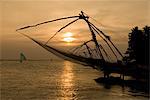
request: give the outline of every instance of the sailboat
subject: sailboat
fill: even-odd
[[[38,24],[28,26],[17,29],[16,31],[27,37],[45,49],[50,52],[57,56],[70,61],[84,65],[89,66],[90,66],[96,69],[104,72],[104,77],[109,77],[109,74],[112,73],[116,73],[124,75],[132,75],[135,70],[135,68],[134,67],[130,68],[126,66],[122,60],[123,59],[123,55],[111,40],[110,36],[107,35],[96,26],[88,20],[90,18],[92,18],[82,11],[81,12],[78,16],[72,16],[60,18],[48,21],[43,22]],[[57,49],[53,47],[48,45],[48,42],[53,38],[61,31],[68,26],[74,23],[79,20],[84,20],[87,24],[88,25],[91,37],[91,40],[89,40],[85,42],[79,46],[75,48],[72,52],[62,51]],[[51,37],[49,39],[46,43],[43,43],[19,31],[29,28],[36,27],[38,27],[37,26],[49,23],[54,22],[61,20],[70,19],[74,19],[75,17],[75,20],[74,20],[62,27]],[[116,60],[115,62],[111,62],[110,59],[109,61],[110,57],[109,55],[103,46],[98,42],[97,38],[98,36],[104,41],[109,48],[113,55],[115,56]],[[86,52],[81,52],[81,48],[84,47],[86,48]],[[87,44],[91,42],[94,44],[94,47],[91,47]],[[81,55],[81,53],[83,53],[86,55]],[[76,53],[79,52],[80,52],[80,54]],[[121,60],[119,58],[120,56]],[[86,56],[87,55],[89,56]]]
[[[26,60],[27,60],[24,54],[22,53],[20,53],[20,63],[21,63]]]

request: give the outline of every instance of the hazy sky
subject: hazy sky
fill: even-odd
[[[22,52],[29,58],[34,59],[46,59],[54,56],[48,52],[27,38],[15,32],[16,29],[25,26],[35,24],[49,20],[67,16],[78,15],[80,12],[82,10],[102,24],[100,25],[91,20],[94,23],[102,30],[106,33],[112,37],[112,39],[121,50],[123,53],[127,49],[128,35],[130,29],[136,26],[142,27],[146,25],[150,25],[150,0],[0,0],[0,38],[1,58],[5,59],[7,58],[11,59],[15,59],[19,57],[19,53]],[[60,28],[72,20],[68,20],[64,21],[60,21],[56,23],[47,24],[33,30],[24,31],[29,35],[42,41],[45,41]],[[83,21],[79,21],[68,28],[62,31],[55,39],[54,44],[60,46],[61,40],[61,36],[66,32],[70,32],[74,33],[74,37],[78,39],[74,42],[79,44],[81,40],[83,41],[89,38],[87,25]],[[67,44],[63,43],[61,46],[65,46]]]

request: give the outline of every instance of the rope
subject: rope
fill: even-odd
[[[98,24],[104,27],[106,26],[104,25],[95,19],[84,12],[82,12],[86,15]]]
[[[69,17],[60,18],[53,20],[47,21],[37,24],[29,26],[26,26],[22,28],[17,29],[16,31],[21,30],[32,27],[34,27],[44,24],[56,21],[66,19],[72,18],[76,18],[80,16],[71,16]]]
[[[112,52],[115,56],[118,61],[118,58],[114,51],[110,45],[106,40],[106,39],[103,38],[95,28],[95,27],[92,26],[92,27],[98,34],[105,42],[108,46]]]
[[[106,35],[94,25],[93,24],[89,22],[92,26],[93,26],[106,38],[113,46],[122,58],[123,58],[123,56],[121,52],[119,50],[110,39],[110,37]]]
[[[101,44],[98,45],[101,47],[105,54],[108,59],[110,60],[110,58],[106,51]],[[95,30],[95,28],[91,26],[93,30],[97,32],[97,30]],[[102,36],[101,38],[104,40],[104,38]]]
[[[78,20],[79,20],[79,18],[69,23],[58,30],[53,36],[49,38],[47,42],[46,41],[45,46],[50,40],[56,36],[58,32],[59,32],[65,28]]]

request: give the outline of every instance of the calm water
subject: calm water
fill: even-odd
[[[88,67],[62,60],[63,61],[28,61],[21,63],[20,63],[16,61],[5,61],[1,62],[0,68],[1,72],[1,100],[149,100],[147,99],[149,98],[144,96],[146,95],[141,92],[131,92],[130,88],[127,87],[123,88],[119,86],[115,85],[113,86],[109,89],[107,89],[101,84],[96,83],[94,79],[99,78],[103,74],[99,72],[89,67]]]

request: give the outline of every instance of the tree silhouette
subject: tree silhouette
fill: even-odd
[[[128,55],[130,56],[126,57],[128,61],[130,61],[135,60],[137,64],[141,64],[148,65],[149,63],[149,42],[150,36],[149,38],[150,31],[150,27],[148,26],[146,26],[142,29],[144,30],[139,30],[138,27],[136,27],[131,30],[133,32],[129,33],[129,35],[128,48],[126,52],[126,54],[130,54]]]

